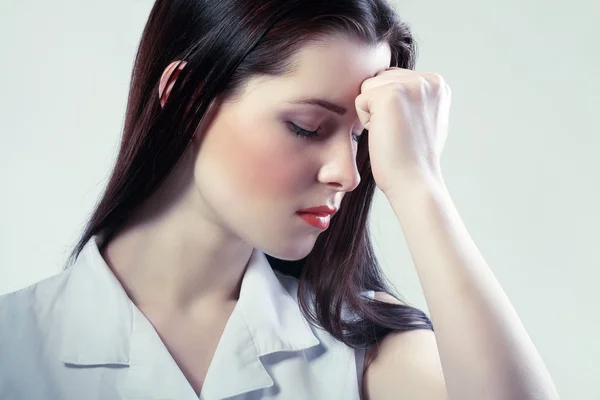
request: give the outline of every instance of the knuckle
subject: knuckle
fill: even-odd
[[[440,73],[430,72],[432,73],[427,73],[427,79],[426,79],[430,85],[438,89],[445,88],[443,87],[447,86],[445,80],[442,75],[438,74]]]
[[[395,82],[390,84],[390,88],[391,89],[386,92],[389,100],[394,101],[399,101],[405,99],[407,95],[407,91],[409,90],[405,84],[397,83],[399,82]]]

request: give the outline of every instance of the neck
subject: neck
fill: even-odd
[[[162,217],[148,223],[133,223],[120,232],[105,245],[101,252],[106,262],[123,286],[134,303],[139,307],[167,310],[181,309],[189,309],[199,304],[205,305],[210,304],[215,306],[237,300],[242,279],[253,249],[251,245],[226,231],[208,219],[199,220],[197,213],[194,220],[185,215]]]

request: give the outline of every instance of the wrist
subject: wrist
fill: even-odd
[[[410,175],[406,174],[396,179],[396,184],[391,188],[382,191],[388,200],[393,204],[396,202],[411,202],[413,199],[418,200],[424,196],[435,196],[449,192],[441,175],[440,174],[436,176],[421,174],[414,174]]]

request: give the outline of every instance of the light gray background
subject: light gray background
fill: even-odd
[[[446,182],[469,231],[513,303],[549,369],[563,399],[600,400],[600,289],[600,211],[600,162],[598,157],[600,102],[600,4],[591,0],[550,1],[522,0],[485,1],[459,0],[452,1],[396,1],[400,13],[413,26],[420,48],[417,70],[439,72],[452,87],[450,132],[442,160]],[[3,186],[0,201],[0,294],[16,290],[58,272],[104,186],[118,148],[134,54],[152,2],[148,0],[61,1],[26,0],[0,3],[0,178]],[[399,290],[416,305],[428,310],[401,229],[385,197],[377,192],[371,228],[384,269]]]

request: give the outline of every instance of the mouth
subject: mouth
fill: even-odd
[[[326,206],[316,206],[318,207],[314,207],[306,209],[298,210],[299,213],[310,213],[320,215],[332,215],[336,213],[338,208]]]
[[[308,224],[318,229],[325,230],[328,228],[330,222],[331,214],[327,213],[323,213],[309,212],[298,211],[296,214]]]

